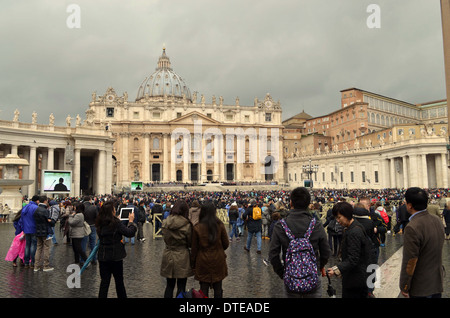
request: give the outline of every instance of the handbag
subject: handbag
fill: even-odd
[[[89,224],[85,221],[84,222],[84,228],[85,236],[87,236],[91,234],[91,228]]]

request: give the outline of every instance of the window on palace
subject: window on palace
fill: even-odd
[[[153,141],[153,149],[159,149],[160,147],[160,142],[159,138],[154,138]]]
[[[366,178],[365,171],[362,171],[362,181],[363,183],[366,182]]]
[[[271,113],[266,113],[265,116],[265,121],[267,122],[271,122],[272,118]]]
[[[354,173],[352,170],[350,173],[350,177],[352,184],[354,181]]]
[[[114,117],[114,108],[110,107],[106,108],[106,117]]]
[[[375,183],[378,183],[379,181],[378,171],[375,171],[375,176],[374,174],[375,179]]]

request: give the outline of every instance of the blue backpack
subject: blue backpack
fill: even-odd
[[[306,293],[312,291],[318,287],[319,280],[318,269],[315,252],[309,238],[316,223],[315,217],[313,217],[303,238],[295,238],[283,218],[280,222],[290,242],[286,252],[284,267],[285,266],[283,279],[286,286],[290,292],[299,293]]]

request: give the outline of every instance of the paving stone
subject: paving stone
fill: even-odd
[[[100,281],[98,266],[91,266],[81,275],[79,288],[68,288],[68,282],[75,283],[73,271],[67,270],[74,260],[72,247],[64,243],[59,232],[56,233],[59,244],[51,246],[51,264],[55,269],[49,272],[38,272],[18,266],[14,268],[11,263],[3,260],[14,237],[14,226],[10,223],[2,223],[0,227],[0,251],[3,259],[0,263],[0,274],[3,282],[0,286],[0,297],[5,298],[97,298]],[[233,241],[226,252],[229,275],[223,282],[224,298],[285,298],[282,280],[274,273],[272,267],[264,264],[263,259],[268,256],[269,240],[262,240],[262,254],[256,254],[256,238],[252,243],[252,248],[249,253],[243,250],[246,240],[246,232],[239,242]],[[162,298],[167,281],[160,274],[161,255],[164,248],[163,238],[152,239],[152,227],[149,223],[144,225],[144,233],[146,241],[126,244],[127,256],[124,261],[124,277],[128,298]],[[402,236],[387,235],[386,247],[381,248],[379,261],[380,265],[390,258],[402,245]],[[445,241],[443,254],[445,268],[450,269],[450,241]],[[341,297],[341,281],[337,278],[332,278],[332,285],[337,291],[337,298]],[[328,298],[326,291],[328,284],[327,277],[322,277],[323,298]],[[116,298],[114,280],[112,278],[108,298]],[[199,287],[199,283],[190,277],[187,283],[187,287]],[[328,265],[331,266],[337,263],[337,258],[331,258]],[[445,279],[445,287],[450,286],[450,279],[448,274]],[[449,292],[447,287],[443,296],[448,298]],[[395,265],[390,264],[390,268],[395,270]]]

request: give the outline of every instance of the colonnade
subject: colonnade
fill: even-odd
[[[183,131],[175,130],[169,133],[153,132],[116,132],[117,141],[115,147],[117,171],[116,179],[117,183],[126,186],[133,178],[145,182],[150,182],[154,181],[165,182],[201,183],[209,181],[264,181],[269,180],[280,181],[284,180],[283,158],[281,158],[282,150],[282,141],[279,135],[267,138],[259,135],[247,135],[243,134],[231,135],[223,134],[219,131],[211,134],[191,133],[187,129]],[[160,176],[155,178],[154,171]],[[153,165],[158,165],[153,169]]]

